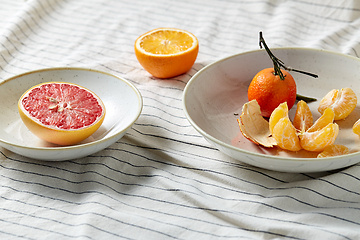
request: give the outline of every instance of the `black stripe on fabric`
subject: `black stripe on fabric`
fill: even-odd
[[[168,204],[191,209],[204,211],[226,213],[231,215],[251,217],[265,220],[269,220],[273,221],[291,223],[296,225],[313,227],[320,231],[325,232],[344,237],[344,238],[349,239],[345,236],[343,236],[335,232],[324,229],[320,226],[312,225],[309,224],[281,219],[276,219],[268,217],[263,217],[255,215],[238,212],[202,207],[195,206],[183,204],[178,203],[165,200],[156,199],[151,197],[133,194],[129,194],[120,192],[113,189],[116,193],[122,195],[129,196],[137,198],[141,198],[161,203]],[[61,191],[78,195],[89,194],[99,194],[108,198],[115,199],[108,194],[102,192],[90,190],[77,192],[62,188],[49,186],[42,183],[36,183],[32,182],[24,181],[1,175],[1,176],[10,180],[15,181],[26,184],[37,185],[55,190]],[[246,231],[255,232],[259,232],[266,233],[272,235],[285,237],[284,235],[268,231],[264,231],[244,228],[239,227],[239,229]],[[285,236],[294,239],[298,239],[300,238]],[[337,218],[338,220],[342,220],[341,218]],[[128,224],[127,222],[123,222],[124,224]],[[155,230],[150,229],[151,232]]]
[[[20,227],[20,226],[23,227],[30,229],[37,230],[44,232],[46,232],[62,236],[62,237],[73,238],[77,239],[78,238],[83,238],[92,239],[92,238],[86,235],[81,235],[75,236],[59,232],[51,230],[52,229],[46,229],[34,226],[28,225],[30,224],[25,224],[18,221],[13,221],[2,219],[0,217],[0,222],[2,222],[8,224],[12,224],[17,226]]]

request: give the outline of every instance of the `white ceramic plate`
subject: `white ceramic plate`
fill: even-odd
[[[185,88],[183,98],[183,105],[186,116],[193,127],[222,152],[243,162],[266,169],[289,172],[313,172],[333,170],[346,167],[360,162],[360,144],[359,137],[352,132],[352,126],[360,117],[360,108],[358,104],[354,111],[344,120],[338,122],[340,129],[340,133],[335,143],[346,145],[352,153],[346,155],[319,159],[315,157],[319,153],[310,153],[303,150],[295,153],[282,150],[278,148],[266,148],[258,146],[243,137],[236,120],[241,113],[243,104],[248,101],[247,94],[247,88],[255,74],[264,68],[273,67],[272,63],[265,50],[256,50],[235,55],[218,61],[205,67],[192,77]],[[295,72],[290,72],[297,83],[298,93],[306,96],[315,97],[319,101],[308,104],[316,120],[320,115],[317,110],[319,102],[330,90],[348,87],[352,88],[360,100],[360,59],[342,54],[322,50],[302,48],[278,48],[271,51],[288,66],[297,69],[317,74],[319,78],[314,78]],[[296,104],[289,113],[292,120],[296,109]]]
[[[122,137],[138,118],[141,113],[143,104],[141,95],[137,89],[130,83],[126,80],[117,76],[95,70],[80,68],[51,68],[27,72],[4,81],[0,85],[0,145],[9,150],[24,156],[31,158],[50,161],[59,161],[80,158],[102,150],[115,142]],[[78,144],[70,146],[58,146],[44,141],[38,138],[29,131],[23,123],[19,115],[17,106],[18,100],[24,92],[33,86],[42,83],[51,81],[58,81],[74,83],[84,87],[92,91],[100,97],[105,104],[106,114],[104,121],[100,128],[91,136]]]

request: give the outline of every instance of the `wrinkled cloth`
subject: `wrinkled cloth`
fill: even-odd
[[[225,155],[208,143],[188,122],[182,108],[182,96],[184,88],[192,76],[205,66],[217,60],[242,52],[259,49],[258,34],[262,31],[270,47],[307,47],[329,50],[358,57],[360,53],[360,1],[262,0],[182,0],[133,0],[0,0],[0,82],[19,74],[38,69],[56,67],[84,67],[108,72],[127,79],[141,92],[144,105],[141,115],[124,137],[105,149],[84,158],[66,161],[52,162],[29,159],[0,147],[0,239],[270,239],[360,239],[360,164],[330,172],[312,173],[286,173],[267,170],[248,165]],[[142,34],[157,27],[174,27],[188,30],[197,36],[200,46],[197,60],[188,73],[163,81],[153,77],[141,67],[134,53],[134,41]]]

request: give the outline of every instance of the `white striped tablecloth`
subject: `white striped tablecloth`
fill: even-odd
[[[38,161],[18,155],[0,147],[0,239],[265,239],[360,239],[360,164],[336,171],[304,174],[274,172],[250,166],[226,156],[206,142],[187,121],[183,112],[181,99],[185,85],[194,74],[209,63],[240,52],[258,49],[258,33],[262,30],[270,47],[307,47],[330,50],[358,57],[360,53],[360,1],[266,0],[148,0],[0,0],[0,82],[19,74],[36,69],[65,66],[90,68],[108,72],[125,78],[137,87],[143,96],[144,106],[141,116],[124,137],[104,150],[81,159],[57,162]],[[133,48],[134,41],[141,34],[157,27],[174,27],[188,30],[198,37],[200,44],[199,55],[192,69],[186,74],[167,80],[156,79],[146,72],[137,61]]]

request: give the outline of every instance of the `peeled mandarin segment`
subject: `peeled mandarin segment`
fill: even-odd
[[[360,119],[356,121],[353,126],[352,129],[354,133],[360,136]]]
[[[336,89],[332,90],[327,94],[325,96],[320,102],[318,109],[318,111],[322,114],[325,110],[327,108],[332,108],[335,114],[335,120],[340,120],[346,118],[355,108],[357,104],[357,99],[356,95],[352,89],[350,88],[342,88],[340,91]]]
[[[304,132],[313,125],[313,116],[311,111],[309,107],[305,101],[301,100],[297,103],[297,107],[293,123],[294,127],[301,132]]]
[[[334,144],[327,146],[322,152],[317,155],[317,158],[321,158],[328,157],[344,155],[349,153],[349,149],[345,146],[343,145]]]
[[[274,127],[272,136],[276,141],[278,146],[283,149],[291,151],[297,151],[301,150],[301,147],[298,135],[295,128],[288,117],[284,117],[279,120]]]
[[[242,133],[246,138],[259,145],[259,144],[266,147],[271,147],[277,144],[275,141],[270,135],[271,135],[269,128],[269,123],[262,117],[260,107],[255,99],[243,105],[242,113],[238,121],[240,129]]]
[[[326,108],[321,117],[317,120],[315,122],[307,131],[308,132],[314,132],[319,130],[325,127],[330,123],[333,123],[335,117],[335,113],[334,112],[331,108]]]
[[[282,103],[274,110],[270,116],[269,121],[269,128],[271,133],[273,133],[273,129],[276,124],[281,118],[289,116],[288,115],[288,107],[286,102],[285,102],[283,103]]]
[[[302,148],[309,151],[321,151],[325,149],[328,146],[334,143],[339,132],[339,128],[337,124],[335,123],[329,123],[328,125],[320,130],[313,132],[306,132],[300,135],[299,135]]]

